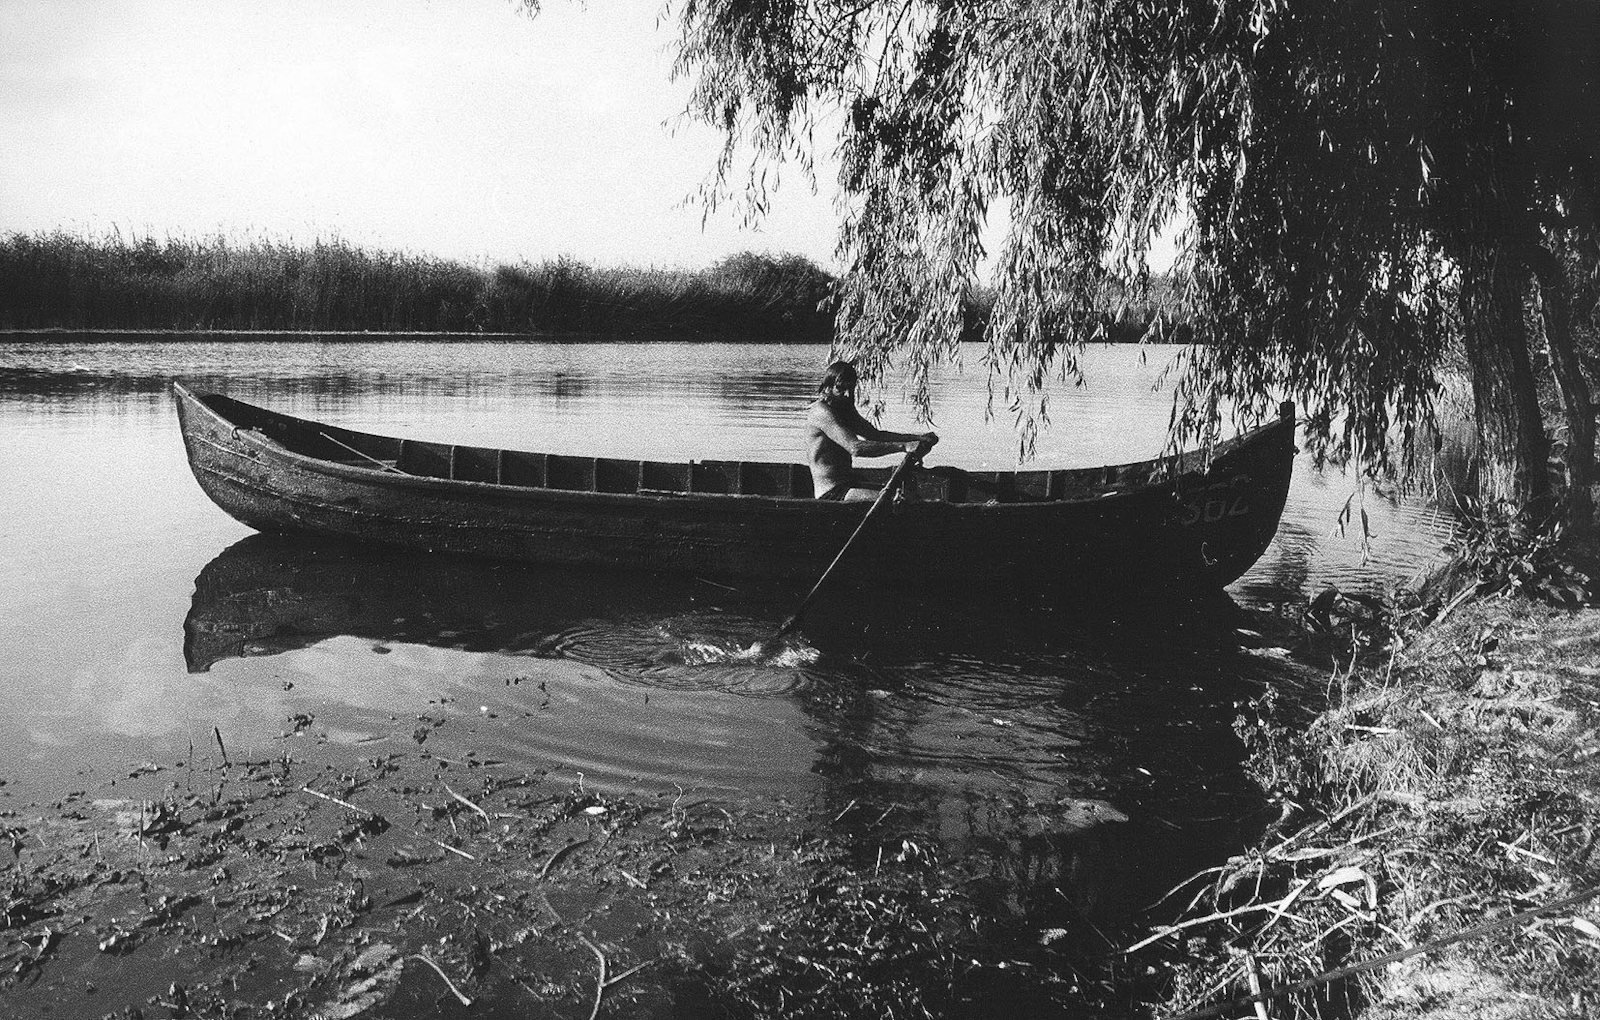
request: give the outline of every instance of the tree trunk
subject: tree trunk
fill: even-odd
[[[1480,448],[1479,496],[1486,501],[1506,500],[1539,519],[1554,509],[1546,462],[1548,446],[1538,402],[1523,310],[1529,276],[1522,262],[1500,244],[1475,248],[1462,263],[1461,303],[1465,343],[1472,382]]]
[[[1570,290],[1563,266],[1549,249],[1538,248],[1531,254],[1530,263],[1538,282],[1545,336],[1549,346],[1553,371],[1561,398],[1569,433],[1564,459],[1567,482],[1563,511],[1569,534],[1577,536],[1587,535],[1593,526],[1594,507],[1591,493],[1596,439],[1593,401],[1581,358],[1572,336]]]

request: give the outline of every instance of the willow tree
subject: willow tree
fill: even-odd
[[[1003,206],[1007,225],[995,252],[985,361],[1037,421],[1047,412],[1047,382],[1082,378],[1077,354],[1149,281],[1145,257],[1163,224],[1185,222],[1175,278],[1194,346],[1175,388],[1175,439],[1210,435],[1228,416],[1259,417],[1280,394],[1301,404],[1316,452],[1379,471],[1429,424],[1447,352],[1459,342],[1470,370],[1487,491],[1537,505],[1551,496],[1537,382],[1551,370],[1568,418],[1569,510],[1586,522],[1594,433],[1589,387],[1572,339],[1571,253],[1593,248],[1600,133],[1600,3],[1575,0],[681,0],[678,72],[694,82],[691,112],[725,133],[719,192],[761,201],[772,162],[807,158],[836,132],[842,206],[839,343],[871,373],[901,359],[920,390],[932,365],[957,357],[967,295],[985,262],[985,223]]]

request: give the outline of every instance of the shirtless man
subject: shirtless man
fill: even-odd
[[[819,388],[819,396],[811,405],[807,415],[807,451],[817,499],[835,500],[876,499],[879,490],[853,487],[852,457],[878,457],[904,452],[925,452],[939,441],[936,433],[909,434],[883,431],[867,422],[856,407],[857,374],[853,364],[837,360],[829,366]]]

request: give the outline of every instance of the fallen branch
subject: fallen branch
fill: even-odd
[[[1289,836],[1263,854],[1269,860],[1298,840],[1323,831],[1371,802],[1377,796],[1375,792],[1365,795],[1336,814],[1308,828]]]
[[[1277,922],[1287,915],[1287,909],[1302,893],[1314,883],[1314,879],[1304,879],[1286,896],[1275,903],[1273,916],[1262,929],[1262,934],[1273,927]]]
[[[435,839],[431,841],[443,849],[470,861],[476,861],[477,857],[467,852],[451,846],[441,841]]]
[[[1309,848],[1284,855],[1283,860],[1288,862],[1302,863],[1324,857],[1331,857],[1342,853],[1364,842],[1391,834],[1404,828],[1403,824],[1397,824],[1356,837],[1337,847],[1323,848]]]
[[[595,1020],[599,1012],[605,991],[608,986],[608,960],[604,953],[593,943],[579,932],[576,937],[595,954],[598,960],[599,970],[595,993],[594,1003],[589,1020]]]
[[[453,798],[479,814],[488,823],[492,824],[492,820],[489,814],[480,806],[452,790],[448,784],[444,784],[445,791]]]
[[[575,849],[590,842],[589,837],[571,842],[554,852],[541,869],[537,876],[539,880],[543,880],[558,861]]]
[[[1496,840],[1497,844],[1510,853],[1516,853],[1551,866],[1558,866],[1558,862],[1547,856],[1528,850],[1516,845]]]
[[[311,788],[307,785],[302,785],[301,791],[321,799],[338,805],[351,811],[371,818],[376,817],[374,813],[339,798],[322,793]]]
[[[1244,958],[1249,988],[1253,996],[1261,997],[1263,990],[1260,972],[1254,954],[1246,953]],[[1266,1008],[1264,999],[1258,998],[1254,1002],[1255,1012],[1258,1020],[1270,1020]]]
[[[609,978],[605,983],[605,987],[610,987],[653,965],[659,961],[656,959],[652,959],[643,962]]]
[[[1171,889],[1152,904],[1149,909],[1156,907],[1190,884],[1209,875],[1225,872],[1232,866],[1233,861],[1226,865],[1216,866],[1205,869],[1190,876]],[[1240,860],[1238,857],[1233,860]]]
[[[561,914],[551,903],[548,897],[543,890],[538,890],[537,896],[540,903],[545,909],[554,919],[557,924],[565,924],[565,920]]]
[[[419,954],[415,954],[405,958],[418,960],[430,967],[445,983],[451,992],[463,1006],[472,1006],[473,1000],[460,991],[457,987],[438,965],[428,957]]]
[[[1493,587],[1481,581],[1466,588],[1449,603],[1430,621],[1430,625],[1437,625],[1443,622],[1452,612],[1469,599],[1478,594],[1487,592]]]
[[[1303,885],[1280,900],[1267,903],[1256,903],[1228,911],[1219,912],[1164,927],[1146,938],[1124,950],[1124,954],[1130,954],[1165,937],[1186,929],[1219,920],[1225,920],[1252,913],[1271,911],[1281,915],[1284,911],[1302,891]]]

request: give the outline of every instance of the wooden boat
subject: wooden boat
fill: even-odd
[[[173,390],[191,468],[203,490],[228,514],[259,531],[306,533],[527,562],[809,582],[820,576],[871,505],[813,500],[809,470],[801,464],[713,460],[672,463],[514,451],[386,437],[316,423],[174,383]],[[841,569],[872,582],[1018,591],[1153,592],[1220,590],[1255,562],[1273,538],[1286,497],[1293,463],[1294,406],[1285,403],[1278,419],[1211,450],[1104,468],[973,473],[944,467],[920,469],[913,478],[914,495],[878,517]],[[881,485],[889,470],[857,472]]]

